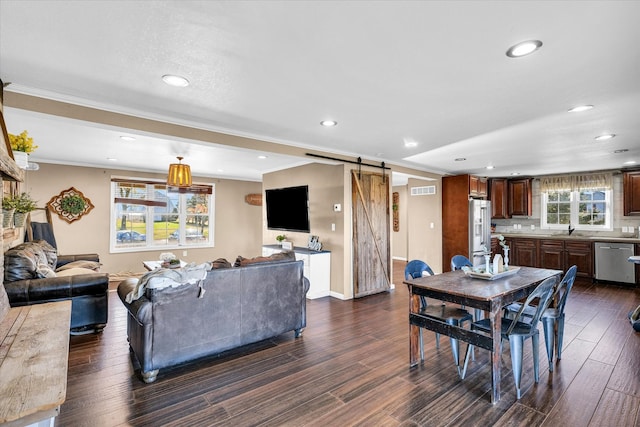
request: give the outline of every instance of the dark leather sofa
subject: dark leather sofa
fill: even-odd
[[[71,333],[100,332],[106,326],[108,318],[108,289],[109,277],[107,273],[100,273],[91,269],[99,267],[99,255],[89,254],[58,256],[55,249],[43,240],[20,244],[4,253],[4,284],[11,306],[20,306],[66,300],[72,300]]]
[[[148,383],[155,381],[159,369],[176,365],[206,356],[215,355],[234,348],[274,337],[292,331],[298,338],[306,325],[306,294],[309,289],[309,281],[303,276],[303,261],[282,261],[278,262],[262,262],[239,267],[215,269],[208,272],[201,282],[159,289],[146,288],[140,298],[127,302],[127,296],[135,292],[139,283],[138,279],[127,279],[118,285],[118,295],[128,311],[128,339],[134,360],[140,364],[142,379]]]

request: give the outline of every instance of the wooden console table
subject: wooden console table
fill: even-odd
[[[0,320],[0,426],[53,425],[52,419],[59,414],[59,408],[66,398],[71,300],[20,307],[9,308]]]

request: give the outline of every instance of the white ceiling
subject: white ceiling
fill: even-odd
[[[455,174],[469,172],[487,176],[530,175],[622,168],[627,161],[640,161],[640,33],[638,1],[340,1],[88,1],[0,1],[0,77],[12,91],[210,130],[410,167],[420,170]],[[27,129],[40,148],[31,156],[34,161],[163,172],[176,155],[183,155],[196,175],[260,180],[262,173],[312,161],[269,153],[267,159],[256,159],[261,153],[137,132],[135,142],[122,142],[118,136],[132,132],[5,107],[5,117],[10,134]],[[513,60],[504,54],[510,45],[529,39],[541,39],[543,48],[531,55]],[[192,82],[187,88],[169,87],[160,80],[163,74],[181,74]],[[568,107],[592,103],[596,108],[585,113],[567,113]],[[338,126],[324,129],[318,122],[328,118],[338,120]],[[606,143],[593,139],[604,132],[618,135]],[[417,147],[405,148],[404,141],[416,141]]]

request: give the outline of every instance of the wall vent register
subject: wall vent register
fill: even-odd
[[[429,186],[413,187],[411,187],[411,196],[433,195],[437,194],[436,193],[436,187],[433,185]]]

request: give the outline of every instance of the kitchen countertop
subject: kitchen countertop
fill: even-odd
[[[618,237],[596,236],[573,235],[563,234],[547,234],[525,233],[493,233],[492,238],[500,234],[506,238],[527,238],[546,239],[569,240],[580,240],[595,241],[608,242],[631,243],[640,243],[640,238],[634,237]]]

